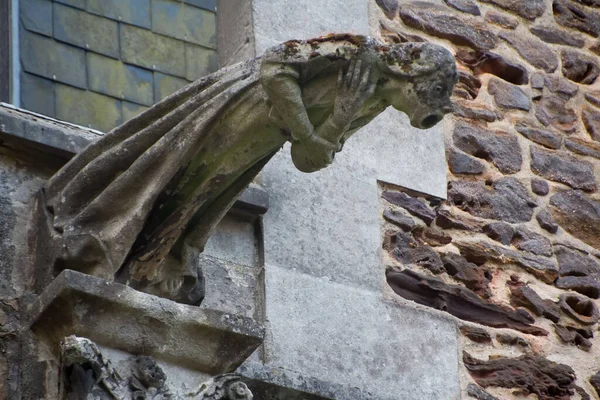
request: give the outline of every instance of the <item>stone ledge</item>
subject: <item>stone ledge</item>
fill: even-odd
[[[317,400],[326,399],[349,400],[366,400],[375,398],[372,394],[364,391],[356,387],[350,387],[328,382],[312,377],[306,377],[296,372],[279,368],[273,368],[257,362],[247,362],[238,368],[236,372],[242,375],[244,381],[252,391],[255,397],[259,399],[282,400]]]
[[[13,142],[43,150],[67,161],[93,141],[98,139],[103,133],[95,130],[55,119],[4,103],[0,103],[0,142],[7,140]],[[256,215],[262,215],[269,209],[269,195],[262,187],[256,184],[251,184],[234,204],[234,208]]]
[[[184,367],[213,374],[233,371],[263,342],[264,329],[256,320],[222,312],[185,305],[134,290],[126,286],[70,270],[65,270],[29,305],[26,315],[26,325],[55,349],[63,338],[73,334],[90,339],[98,344],[136,354],[148,355]]]

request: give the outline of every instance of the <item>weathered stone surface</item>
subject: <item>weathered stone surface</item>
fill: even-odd
[[[511,290],[510,304],[515,307],[524,307],[530,310],[539,316],[542,316],[554,322],[558,322],[561,316],[560,307],[549,299],[543,299],[531,288],[522,284],[509,284],[510,292]]]
[[[558,225],[554,222],[550,213],[546,210],[542,210],[536,215],[536,219],[541,228],[542,228],[551,233],[556,233],[558,230]]]
[[[401,228],[403,231],[408,232],[412,230],[416,225],[413,219],[397,211],[393,210],[385,209],[383,215],[384,219],[389,222]]]
[[[565,144],[566,148],[576,153],[581,155],[594,157],[600,159],[600,145],[599,143],[587,141],[582,139],[573,137],[565,139]]]
[[[538,195],[542,196],[546,196],[549,192],[549,185],[547,181],[542,179],[535,178],[531,178],[531,187],[533,192]]]
[[[468,395],[478,400],[499,400],[497,397],[493,396],[476,384],[471,383],[467,385],[467,391]]]
[[[152,72],[138,67],[124,64],[119,61],[90,52],[86,54],[89,88],[97,92],[149,106],[154,104]]]
[[[454,181],[450,182],[448,194],[448,199],[450,203],[471,214],[481,218],[494,219],[511,223],[526,222],[530,220],[533,214],[533,209],[536,205],[530,197],[527,190],[524,185],[514,178],[501,178],[495,182],[489,187],[483,182],[472,182]]]
[[[577,346],[587,351],[592,346],[592,342],[587,339],[580,331],[582,330],[571,326],[567,326],[556,324],[554,324],[555,331],[561,340],[565,343],[569,343]]]
[[[53,82],[34,75],[23,72],[21,74],[20,86],[21,92],[21,107],[47,116],[54,117],[55,109],[54,82]]]
[[[504,333],[498,333],[496,336],[496,340],[501,344],[512,346],[530,347],[530,345],[528,341],[523,338],[522,337]]]
[[[519,24],[519,22],[517,19],[507,16],[495,11],[490,11],[485,14],[484,18],[486,22],[499,26],[506,29],[516,29]]]
[[[443,0],[447,5],[459,11],[473,15],[477,16],[481,15],[479,8],[474,1],[470,0]]]
[[[556,75],[545,75],[544,80],[545,86],[552,92],[557,94],[566,100],[571,98],[576,95],[579,89],[578,85],[573,83],[568,80]]]
[[[546,8],[545,0],[530,0],[526,1],[512,0],[480,0],[484,3],[489,3],[516,14],[527,19],[533,20],[541,16],[544,12]]]
[[[22,30],[20,35],[21,55],[21,62],[24,71],[63,83],[82,88],[86,88],[85,51],[24,30]]]
[[[463,361],[466,368],[477,383],[485,388],[492,387],[519,388],[526,394],[536,394],[540,400],[548,400],[562,398],[567,398],[575,394],[575,385],[576,375],[571,367],[563,364],[558,364],[540,356],[526,355],[516,358],[497,357],[486,361],[476,359],[463,351]]]
[[[593,165],[586,161],[582,161],[564,152],[554,152],[531,145],[531,167],[533,172],[538,175],[550,180],[563,183],[570,186],[575,189],[581,189],[587,191],[596,191],[596,186]]]
[[[560,296],[560,305],[563,311],[564,311],[575,320],[585,325],[592,325],[598,322],[600,314],[596,305],[593,301],[588,298],[575,293],[565,293]]]
[[[389,202],[405,209],[411,214],[423,220],[427,225],[431,224],[436,216],[436,212],[418,198],[413,198],[401,192],[383,191],[382,197]]]
[[[515,173],[521,169],[522,159],[519,145],[516,136],[501,131],[493,132],[465,122],[458,122],[454,130],[453,139],[456,147],[471,155],[491,161],[502,173]]]
[[[56,101],[56,118],[89,127],[102,131],[108,131],[121,124],[121,106],[119,100],[89,91],[85,91],[61,84],[57,84],[55,89]]]
[[[515,129],[521,134],[525,137],[534,142],[542,145],[549,148],[554,149],[559,149],[562,144],[562,138],[558,135],[550,131],[542,129],[535,128],[526,123],[520,122],[515,125]]]
[[[600,92],[587,92],[589,93],[585,93],[584,97],[586,100],[588,102],[593,105],[597,107],[600,107]]]
[[[600,278],[600,264],[591,257],[587,255],[587,253],[564,246],[557,246],[555,252],[560,268],[560,276],[590,276]]]
[[[52,3],[45,0],[22,0],[19,4],[20,20],[25,29],[51,37],[53,32],[52,23]]]
[[[554,72],[558,66],[558,58],[553,50],[548,45],[544,44],[541,40],[537,39],[513,32],[503,32],[498,35],[499,37],[504,40],[517,50],[518,53],[528,62],[535,67],[542,69],[547,72],[550,73]]]
[[[487,29],[482,24],[475,20],[467,20],[454,15],[440,8],[433,3],[419,2],[417,3],[403,5],[400,9],[400,17],[405,24],[411,27],[422,30],[431,35],[449,40],[458,45],[464,45],[479,49],[490,49],[496,46],[497,40],[494,34]]]
[[[185,47],[183,42],[163,36],[154,34],[150,31],[125,24],[122,24],[120,31],[120,40],[122,60],[128,63],[182,77],[186,75],[185,62]]]
[[[593,140],[600,141],[600,112],[595,111],[589,108],[584,108],[582,112],[582,119],[586,130]]]
[[[452,173],[456,174],[460,174],[475,175],[483,173],[485,171],[485,167],[483,163],[476,159],[461,152],[457,151],[453,149],[449,149],[448,154],[448,165]]]
[[[457,51],[456,57],[464,64],[470,67],[475,75],[486,73],[495,75],[503,80],[516,85],[528,84],[528,74],[526,69],[520,65],[508,61],[500,55],[488,51],[474,50],[468,50],[462,49]]]
[[[488,224],[483,227],[483,231],[488,237],[505,245],[509,245],[513,238],[515,232],[513,228],[510,224],[503,222],[493,222]]]
[[[547,75],[544,73],[538,72],[536,72],[532,75],[531,80],[531,87],[535,89],[543,89],[545,85],[545,79]]]
[[[478,96],[479,90],[481,86],[481,82],[476,77],[469,73],[463,71],[459,71],[459,81],[454,88],[453,95],[462,98],[469,100],[473,100]]]
[[[448,244],[452,242],[452,237],[444,232],[444,231],[436,227],[429,227],[417,226],[413,231],[414,236],[420,244],[427,245],[435,247],[443,246]]]
[[[566,133],[574,133],[577,129],[577,124],[578,120],[575,111],[571,108],[567,107],[565,98],[555,95],[544,95],[540,100],[536,102],[536,110],[535,114],[537,119],[545,126],[551,126]]]
[[[555,44],[566,45],[575,47],[580,48],[584,46],[585,42],[583,38],[579,35],[571,33],[565,30],[559,29],[554,26],[534,26],[529,29],[534,35],[541,39],[545,42]]]
[[[474,232],[481,232],[483,223],[481,220],[470,217],[467,217],[463,215],[459,215],[451,210],[443,209],[445,210],[440,209],[437,213],[436,221],[436,225],[442,228],[447,229],[456,229],[469,231]]]
[[[169,95],[186,86],[189,82],[183,79],[164,74],[158,72],[154,72],[154,86],[153,84],[154,92],[154,97],[155,103],[165,98]]]
[[[455,279],[465,284],[465,286],[483,298],[488,298],[492,295],[489,286],[492,277],[490,273],[486,271],[483,267],[470,262],[460,255],[452,253],[442,254],[443,266],[447,273]]]
[[[212,12],[194,7],[191,7],[181,2],[175,2],[167,0],[152,0],[151,14],[153,31],[165,35],[210,48],[216,48],[216,14]]]
[[[492,340],[491,336],[485,329],[472,326],[464,325],[459,327],[460,332],[466,337],[472,341],[479,343],[491,344]]]
[[[488,87],[488,91],[494,98],[497,105],[503,108],[510,109],[519,109],[527,111],[530,109],[530,97],[525,91],[517,86],[508,83],[499,79],[493,78],[489,80]]]
[[[600,281],[594,277],[590,276],[560,276],[555,283],[556,287],[567,290],[572,290],[576,292],[580,293],[588,297],[596,299],[600,298]]]
[[[86,49],[115,58],[119,58],[118,24],[116,22],[103,18],[78,10],[54,3],[53,15],[54,37],[59,40]]]
[[[580,52],[573,50],[564,50],[561,52],[562,70],[562,74],[570,80],[582,84],[589,85],[595,82],[596,78],[600,75],[600,69],[597,58],[593,58],[585,55]]]
[[[453,115],[468,119],[480,121],[492,122],[497,120],[501,118],[495,111],[485,105],[475,105],[471,102],[456,100],[454,103]]]
[[[395,18],[398,12],[399,5],[398,4],[398,0],[376,0],[376,4],[382,9],[387,18],[391,19]]]
[[[186,79],[190,81],[194,81],[215,71],[218,69],[217,51],[187,43],[185,45],[186,75]]]
[[[468,242],[455,240],[454,243],[459,249],[462,255],[468,260],[477,264],[482,264],[489,260],[493,260],[504,264],[509,263],[514,263],[520,266],[547,283],[551,283],[558,277],[558,267],[554,260],[550,258],[521,252],[508,248],[484,242]]]
[[[461,286],[453,285],[448,285],[438,279],[426,277],[410,270],[406,270],[399,272],[390,270],[386,274],[387,282],[395,293],[405,298],[426,306],[445,311],[463,320],[479,323],[483,325],[499,328],[508,328],[539,336],[545,336],[548,332],[541,328],[532,325],[523,315],[508,308],[486,302],[471,291]]]
[[[414,240],[410,234],[402,233],[398,233],[396,236],[396,247],[392,252],[392,256],[401,263],[408,267],[421,267],[426,269],[435,274],[440,274],[444,272],[443,264],[437,252],[430,247],[425,245],[420,245]]]
[[[595,390],[599,397],[600,395],[600,371],[590,377],[589,380],[590,383]]]
[[[121,0],[87,0],[87,11],[96,14],[101,15],[116,20],[125,22],[129,24],[145,28],[150,29],[151,25],[150,14],[150,0],[129,0],[125,1]]]
[[[579,5],[572,1],[566,0],[553,0],[553,11],[555,20],[561,25],[569,28],[573,28],[590,35],[597,38],[600,34],[600,13],[591,10]]]
[[[600,249],[600,203],[587,198],[582,192],[575,190],[569,190],[553,195],[550,199],[550,205],[549,209],[556,223],[572,235],[597,249]]]
[[[534,232],[521,227],[519,227],[516,232],[511,243],[518,249],[538,255],[549,257],[553,254],[552,250],[552,246],[549,240],[543,236]]]

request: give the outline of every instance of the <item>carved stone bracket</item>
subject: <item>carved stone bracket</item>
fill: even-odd
[[[203,384],[196,390],[189,393],[179,394],[174,394],[167,384],[167,376],[155,360],[148,356],[137,356],[133,367],[123,376],[119,374],[108,359],[101,352],[94,342],[88,339],[69,335],[61,344],[61,354],[62,366],[61,370],[64,375],[62,391],[62,398],[70,400],[88,400],[121,399],[144,400],[190,399],[199,400],[252,400],[253,396],[246,384],[241,381],[241,376],[234,374],[226,374],[218,375]]]

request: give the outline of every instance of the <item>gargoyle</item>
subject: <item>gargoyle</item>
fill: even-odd
[[[198,304],[203,296],[201,273],[191,259],[201,252],[212,231],[237,198],[269,160],[286,142],[291,141],[291,160],[300,171],[313,172],[328,166],[349,138],[389,106],[407,114],[413,126],[426,129],[438,123],[451,108],[449,98],[457,78],[454,58],[444,47],[429,43],[410,43],[386,45],[368,37],[338,34],[305,41],[289,41],[268,50],[263,56],[224,68],[189,85],[118,127],[87,147],[52,177],[39,197],[39,207],[44,213],[44,227],[51,254],[46,257],[53,266],[53,275],[66,268],[129,284],[134,288],[190,304]]]

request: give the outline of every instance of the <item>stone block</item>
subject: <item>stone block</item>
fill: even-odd
[[[96,14],[109,18],[145,28],[150,29],[151,25],[150,12],[150,0],[87,0],[87,11]]]
[[[189,6],[184,3],[167,0],[152,0],[152,31],[211,48],[216,48],[216,14],[212,12],[194,7]]]
[[[19,4],[20,15],[20,19],[25,29],[51,37],[53,33],[52,24],[52,3],[47,0],[21,0]]]
[[[184,0],[185,3],[201,8],[202,8],[215,12],[217,11],[217,0]]]
[[[219,224],[207,243],[203,254],[210,256],[236,264],[251,267],[258,265],[258,246],[255,235],[255,228],[253,223],[229,216],[226,216]]]
[[[124,122],[138,115],[144,111],[148,109],[148,107],[125,101],[122,101],[122,121]]]
[[[138,67],[124,64],[119,61],[90,52],[87,52],[88,87],[92,90],[122,99],[149,106],[153,104],[153,79],[152,72]]]
[[[86,1],[87,0],[54,0],[54,2],[65,4],[74,7],[81,9],[85,9]]]
[[[101,345],[136,354],[150,355],[157,359],[211,374],[224,373],[236,368],[261,344],[264,329],[252,319],[217,311],[179,304],[169,300],[139,292],[123,285],[73,271],[64,270],[31,305],[26,323],[34,332],[54,346],[58,345],[57,341],[71,334],[85,337]]]
[[[42,114],[53,117],[55,113],[54,90],[54,82],[26,73],[21,73],[20,83],[21,107]]]
[[[78,87],[86,89],[85,51],[21,29],[20,41],[21,53],[21,61],[23,70],[46,78]]]
[[[218,68],[217,51],[186,43],[185,46],[186,70],[186,79],[193,81],[216,71]]]
[[[457,329],[455,323],[444,317],[425,312],[412,307],[384,302],[381,296],[377,293],[348,286],[267,264],[266,269],[266,317],[269,322],[270,332],[264,346],[269,357],[265,364],[268,368],[279,368],[300,374],[305,378],[312,377],[350,387],[357,387],[372,394],[367,398],[392,400],[403,399],[453,399],[459,397],[457,341]],[[432,373],[432,366],[441,373]]]
[[[56,118],[106,132],[117,126],[121,123],[121,105],[119,100],[92,92],[74,88],[64,85],[58,84],[56,87]]]
[[[53,19],[54,27],[54,37],[59,40],[68,43],[102,54],[115,58],[119,58],[118,26],[117,22],[100,17],[78,10],[55,3]]]
[[[189,83],[188,81],[168,75],[162,74],[163,73],[154,72],[154,99],[156,103],[185,86]]]
[[[121,56],[123,61],[132,64],[181,77],[186,76],[185,65],[185,49],[184,42],[178,40],[155,34],[150,31],[132,26],[125,24],[121,25],[120,34]]]

